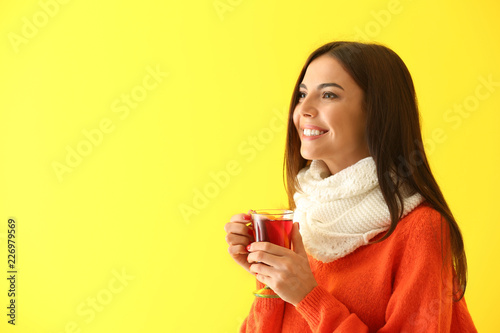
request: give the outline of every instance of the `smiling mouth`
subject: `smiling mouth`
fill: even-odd
[[[314,137],[322,135],[328,132],[329,131],[323,131],[314,129],[310,129],[306,128],[307,129],[303,129],[303,136],[306,137]]]

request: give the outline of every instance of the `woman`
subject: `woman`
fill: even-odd
[[[291,250],[265,242],[254,242],[247,225],[251,216],[244,214],[234,215],[225,227],[230,254],[236,262],[256,277],[258,290],[266,284],[282,298],[256,298],[241,328],[243,332],[476,332],[464,299],[467,266],[462,237],[458,226],[431,172],[423,147],[415,91],[410,74],[402,60],[391,50],[381,45],[350,42],[334,42],[321,46],[309,56],[299,76],[292,97],[289,116],[285,164],[289,205],[295,212]]]

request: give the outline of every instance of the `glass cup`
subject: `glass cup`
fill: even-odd
[[[265,209],[261,210],[252,210],[251,213],[252,221],[247,225],[252,228],[256,242],[269,242],[290,249],[291,247],[291,232],[293,225],[293,211],[281,209]],[[254,295],[258,297],[269,298],[279,298],[279,296],[266,285],[264,288],[254,291]]]

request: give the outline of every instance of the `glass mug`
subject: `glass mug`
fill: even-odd
[[[291,233],[293,225],[293,211],[281,209],[265,209],[261,210],[253,210],[250,212],[251,218],[251,222],[247,224],[252,230],[256,242],[268,242],[291,249]],[[279,298],[279,296],[266,285],[264,288],[254,291],[254,295],[258,297],[269,298]]]

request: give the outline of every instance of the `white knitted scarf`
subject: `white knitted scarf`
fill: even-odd
[[[296,208],[294,215],[294,221],[300,222],[300,231],[307,252],[316,259],[326,263],[343,257],[360,247],[367,244],[371,238],[390,227],[390,214],[386,203],[383,198],[378,182],[375,163],[372,157],[367,157],[331,176],[327,164],[320,160],[313,160],[309,166],[302,169],[297,176],[302,192],[295,192],[294,197]],[[418,192],[411,195],[403,189],[404,205],[403,217],[425,200]]]

